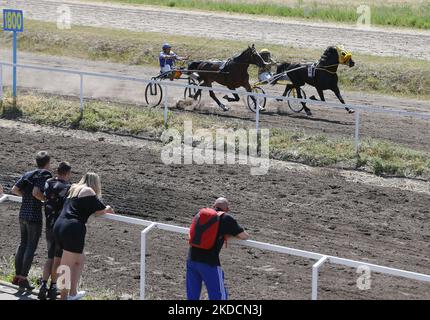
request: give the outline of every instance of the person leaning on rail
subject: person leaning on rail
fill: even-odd
[[[12,189],[12,193],[23,198],[19,214],[19,220],[21,240],[15,256],[15,276],[12,283],[23,289],[33,290],[34,288],[27,279],[29,273],[42,231],[42,223],[43,219],[42,212],[42,203],[45,199],[43,192],[46,180],[53,176],[49,171],[50,165],[50,155],[45,151],[39,151],[36,156],[36,161],[38,169],[27,172],[19,179]]]
[[[84,251],[86,232],[86,224],[89,217],[94,214],[101,215],[108,213],[113,213],[113,209],[109,206],[104,205],[101,201],[101,184],[99,176],[92,172],[87,172],[78,183],[71,186],[61,214],[54,224],[54,233],[55,239],[63,251],[60,267],[65,270],[64,274],[70,276],[70,282],[66,279],[65,283],[70,283],[70,287],[61,288],[61,300],[77,300],[81,298],[85,295],[85,291],[78,292],[77,289],[84,265]],[[61,276],[61,269],[59,273]]]
[[[224,243],[228,238],[233,237],[242,240],[246,240],[250,237],[248,234],[229,213],[229,203],[227,199],[223,198],[218,198],[215,202],[212,208],[206,208],[200,209],[199,213],[194,217],[190,230],[190,238],[189,242],[190,246],[187,262],[186,282],[187,296],[187,300],[199,300],[201,295],[202,283],[204,282],[207,289],[210,300],[227,300],[228,294],[224,284],[224,273],[221,267],[219,255]]]
[[[48,298],[51,300],[56,300],[57,296],[57,288],[56,284],[57,280],[57,269],[60,264],[62,255],[62,251],[59,245],[55,240],[53,229],[55,223],[62,210],[68,192],[71,186],[70,182],[71,172],[71,165],[67,162],[61,162],[57,169],[57,173],[55,177],[47,180],[45,186],[44,194],[47,199],[44,204],[45,208],[46,226],[45,230],[47,246],[47,259],[44,266],[40,289],[39,288],[38,299],[45,300]],[[49,289],[47,285],[49,278],[51,278]]]

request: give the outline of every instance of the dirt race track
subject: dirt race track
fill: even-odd
[[[198,207],[211,204],[216,197],[224,195],[231,200],[234,215],[256,240],[429,274],[430,250],[430,192],[416,192],[405,189],[351,181],[337,170],[308,168],[304,166],[291,167],[274,164],[266,176],[252,176],[247,166],[165,166],[160,159],[160,145],[141,139],[42,127],[0,120],[0,182],[8,192],[21,173],[32,168],[34,153],[41,149],[49,150],[54,158],[54,167],[61,159],[72,162],[75,182],[86,170],[93,170],[101,174],[104,186],[104,200],[119,213],[187,227]],[[221,254],[231,299],[309,299],[311,292],[311,268],[313,261],[231,245]],[[92,293],[110,292],[117,296],[138,295],[140,228],[95,218],[88,225],[87,262],[82,286]],[[430,299],[430,284],[376,274],[372,274],[371,290],[358,290],[356,270],[327,264],[321,269],[319,299]],[[187,245],[185,237],[154,230],[150,235],[147,260],[147,294],[152,299],[183,299]],[[337,136],[351,136],[354,131],[354,118],[342,110],[328,112],[315,106],[313,119],[294,115],[278,115],[279,104],[272,102],[267,115],[262,115],[262,127],[279,127]],[[372,116],[364,114],[362,126],[362,134],[389,140],[430,152],[430,137],[429,122],[389,116]],[[424,34],[392,33],[389,39],[386,32],[356,32],[347,38],[359,41],[345,44],[359,52],[395,55],[400,52],[410,56],[409,48],[422,59],[429,59],[428,41],[423,41]],[[157,73],[156,69],[33,55],[21,53],[20,63],[47,64],[95,71],[135,75],[147,79]],[[113,99],[141,104],[143,96],[143,87],[110,81],[97,82],[89,80],[85,93],[86,97]],[[37,77],[31,74],[19,71],[20,85],[59,94],[76,95],[79,78],[39,73]],[[18,239],[17,204],[0,204],[0,257],[7,259],[13,255]],[[428,112],[428,102],[344,92],[344,97],[349,102]],[[203,107],[195,112],[218,115],[233,121],[243,121],[253,126],[253,116],[240,102],[227,114],[221,112],[205,99]],[[59,1],[25,1],[32,12],[31,18],[52,20]],[[271,28],[273,37],[264,41],[278,43],[282,35],[274,31],[280,28],[277,22],[267,26],[267,21],[259,20],[252,25],[256,33],[263,27]],[[298,33],[319,36],[317,31],[342,36],[338,28],[302,27]],[[75,10],[88,11],[88,16],[80,16],[79,24],[96,25],[90,21],[97,8],[80,4],[71,6]],[[193,14],[192,18],[224,24],[219,14]],[[45,244],[42,240],[34,265],[40,269],[44,263]],[[176,11],[169,9],[165,15],[173,15],[170,21],[189,23]],[[174,107],[182,92],[172,90],[169,106]],[[233,35],[220,32],[221,37],[247,39],[243,33]],[[103,13],[107,21],[117,11],[105,9]],[[149,14],[159,15],[156,10],[148,10]],[[196,31],[182,28],[184,34]],[[140,27],[151,32],[143,22]],[[6,82],[11,80],[5,71]],[[238,24],[238,19],[228,18]],[[226,23],[223,28],[232,29]]]
[[[20,174],[31,167],[34,152],[40,149],[47,149],[54,155],[54,164],[65,159],[72,161],[75,181],[86,170],[95,170],[101,174],[104,185],[104,199],[120,213],[187,227],[197,208],[210,204],[218,195],[226,195],[232,202],[233,213],[251,234],[253,239],[358,260],[366,261],[428,274],[430,246],[428,194],[350,182],[333,170],[286,169],[274,165],[266,176],[251,176],[247,166],[167,166],[160,162],[159,146],[155,143],[129,138],[41,127],[1,120],[0,125],[0,181],[8,190]],[[312,261],[230,245],[222,254],[228,288],[233,299],[310,299]],[[137,294],[138,287],[140,234],[137,227],[99,220],[89,222],[86,266],[83,285],[91,291],[110,290],[118,294]],[[373,274],[371,290],[361,291],[355,286],[358,276],[353,269],[325,265],[321,271],[319,298],[324,299],[430,299],[430,285],[410,280]],[[149,297],[159,299],[184,298],[184,267],[187,244],[185,237],[155,231],[150,234],[147,279]],[[17,204],[0,205],[0,257],[12,256],[18,239]],[[40,268],[43,264],[45,245],[43,240],[34,264]]]

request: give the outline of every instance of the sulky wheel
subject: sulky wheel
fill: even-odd
[[[158,83],[150,83],[146,86],[145,93],[145,98],[146,104],[150,107],[156,107],[160,105],[162,101],[163,97],[163,90],[160,84]]]
[[[293,112],[298,113],[302,111],[303,109],[304,108],[302,103],[301,102],[293,101],[288,100],[287,102],[289,107]],[[287,93],[287,97],[296,98],[298,98],[297,92],[296,88],[291,88]],[[303,99],[306,99],[306,94],[302,88],[299,88],[300,91]]]
[[[264,111],[266,104],[266,97],[255,97],[257,104],[255,103],[251,96],[247,96],[247,105],[250,110],[255,113],[257,109],[257,105],[258,105],[260,109],[260,111]],[[254,87],[252,91],[253,93],[260,94],[265,94],[265,91],[260,87]]]

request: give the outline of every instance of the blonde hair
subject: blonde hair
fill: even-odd
[[[98,197],[101,197],[101,183],[99,175],[93,172],[87,172],[81,179],[78,183],[72,185],[69,192],[68,198],[78,197],[79,194],[84,187],[88,187],[94,190],[94,191]]]

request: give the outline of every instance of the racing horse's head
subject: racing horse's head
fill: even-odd
[[[254,44],[246,49],[240,54],[233,58],[234,62],[255,65],[259,67],[263,67],[267,64],[261,56],[256,49]]]
[[[339,64],[341,64],[349,66],[350,68],[354,66],[355,64],[355,63],[352,58],[352,53],[349,51],[345,49],[343,45],[339,45],[335,47],[338,53]]]
[[[337,46],[332,46],[327,48],[323,54],[320,60],[321,65],[325,66],[342,65],[346,65],[350,67],[354,67],[355,63],[352,58],[352,53],[349,51],[345,49],[343,45],[339,45]]]

